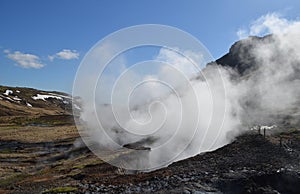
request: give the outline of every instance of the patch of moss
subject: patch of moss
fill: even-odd
[[[17,173],[19,174],[15,174],[5,179],[1,180],[0,181],[0,187],[5,187],[17,182],[18,182],[28,177],[30,175],[26,174],[21,174]]]
[[[5,149],[0,150],[0,154],[8,154],[13,152],[13,150],[9,148],[5,148]]]
[[[86,163],[86,167],[90,167],[100,165],[98,164],[102,164],[105,162],[99,159],[96,160],[91,162],[87,164]]]
[[[101,160],[97,160],[99,159],[85,163],[73,166],[73,169],[83,169],[83,168],[95,166],[100,164],[105,163]]]
[[[78,189],[75,187],[59,187],[51,189],[50,189],[43,192],[42,192],[43,194],[54,193],[65,193],[76,192]]]
[[[49,116],[31,117],[17,117],[15,118],[10,122],[18,126],[30,125],[35,126],[54,126],[65,125],[69,125],[74,123],[73,116],[71,115],[47,115]]]
[[[73,169],[82,169],[86,167],[86,164],[82,164],[84,165],[79,165],[73,166]]]
[[[70,177],[75,176],[81,174],[81,171],[77,169],[75,169],[66,175],[68,176],[66,177]]]
[[[5,126],[0,126],[0,130],[2,131],[7,130],[17,130],[21,128],[21,126],[15,125],[7,125]]]
[[[294,128],[295,129],[290,129],[286,131],[280,133],[280,135],[295,135],[300,133],[300,131],[299,130]]]

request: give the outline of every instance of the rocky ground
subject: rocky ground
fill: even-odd
[[[299,139],[293,140],[293,147],[288,150],[282,148],[278,145],[272,143],[267,139],[260,135],[254,134],[248,134],[240,137],[231,144],[212,152],[200,155],[175,163],[168,167],[154,172],[135,175],[105,175],[104,179],[97,174],[95,168],[91,171],[85,171],[86,178],[83,178],[79,188],[81,192],[90,191],[94,192],[141,193],[153,192],[162,193],[279,193],[298,193],[300,188],[299,144]]]
[[[253,131],[239,137],[232,143],[215,151],[198,155],[194,157],[177,162],[165,168],[148,173],[128,174],[124,171],[101,161],[86,148],[82,147],[75,127],[65,119],[65,123],[50,122],[46,125],[0,125],[0,193],[299,193],[300,189],[300,132],[294,129],[286,132],[270,135],[265,138]],[[280,136],[282,140],[282,146],[280,146]],[[112,159],[117,156],[109,155]]]

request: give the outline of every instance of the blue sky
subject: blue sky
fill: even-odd
[[[187,1],[161,0],[142,1],[138,0],[119,1],[111,0],[46,0],[42,1],[36,0],[0,0],[0,7],[0,85],[23,86],[52,90],[71,92],[74,77],[81,60],[85,54],[94,44],[107,35],[122,28],[140,24],[163,24],[173,26],[188,32],[200,40],[209,50],[215,59],[221,57],[238,38],[237,31],[241,28],[247,27],[251,22],[263,15],[274,12],[280,13],[289,19],[298,19],[300,15],[300,0],[212,0],[208,1],[194,0]],[[28,64],[36,68],[23,68],[29,63],[23,60],[23,67],[15,61],[22,60],[22,56],[36,62]]]

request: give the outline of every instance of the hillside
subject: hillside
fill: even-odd
[[[34,115],[47,115],[68,114],[72,114],[72,97],[67,94],[59,92],[50,92],[42,91],[30,88],[10,87],[4,86],[0,86],[0,105],[1,109],[0,116],[11,116]]]
[[[80,104],[78,100],[74,99],[69,95],[61,92],[49,91],[43,91],[31,88],[0,86],[0,125],[9,125],[13,124],[24,125],[46,125],[69,124],[74,124],[73,113],[78,115],[80,111]],[[74,113],[72,107],[72,100],[74,103]]]

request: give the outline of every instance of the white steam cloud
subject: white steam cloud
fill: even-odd
[[[261,17],[252,24],[246,34],[253,35],[261,35],[265,33],[273,34],[262,39],[252,38],[241,41],[243,45],[248,45],[249,49],[249,54],[254,57],[253,61],[255,66],[254,71],[249,76],[238,83],[236,87],[241,95],[239,99],[240,103],[245,109],[241,118],[244,124],[248,123],[248,125],[259,124],[271,124],[271,122],[283,122],[284,118],[288,122],[288,116],[293,124],[299,123],[299,116],[297,119],[300,93],[300,79],[299,81],[300,59],[299,51],[300,49],[300,21],[290,20],[281,17],[276,13],[272,13]],[[242,59],[245,57],[243,52],[240,52],[239,58]]]
[[[295,32],[300,29],[300,21],[296,20],[289,20],[281,16],[281,14],[277,13],[269,13],[267,14],[262,16],[250,24],[249,29],[242,28],[238,30],[237,34],[240,39],[246,38],[249,36],[261,36],[269,34],[284,34],[288,33]]]
[[[263,38],[255,37],[245,39],[236,44],[234,48],[238,50],[235,56],[240,62],[250,63],[251,67],[245,74],[241,75],[233,68],[212,63],[200,71],[193,65],[202,63],[204,58],[201,54],[183,50],[183,56],[174,51],[162,48],[155,60],[151,62],[152,67],[156,70],[154,74],[143,72],[150,64],[146,61],[126,69],[123,59],[120,66],[123,72],[117,75],[109,76],[103,76],[97,81],[104,83],[116,81],[116,85],[110,85],[111,89],[100,85],[96,90],[95,99],[103,98],[105,92],[111,94],[111,103],[105,104],[100,99],[95,105],[97,113],[93,112],[94,104],[85,104],[81,119],[88,123],[88,128],[98,128],[98,120],[107,134],[100,133],[90,138],[114,147],[131,143],[137,143],[141,146],[152,148],[148,155],[141,154],[139,158],[140,162],[136,169],[154,169],[167,165],[172,162],[221,147],[229,143],[238,135],[248,130],[254,125],[270,125],[275,124],[284,129],[292,125],[299,125],[300,69],[300,26],[298,21],[290,21],[280,17],[276,14],[269,14],[260,18],[250,26],[250,30],[241,30],[237,33],[241,36],[265,33],[272,33],[274,34]],[[108,58],[112,57],[108,53]]]

